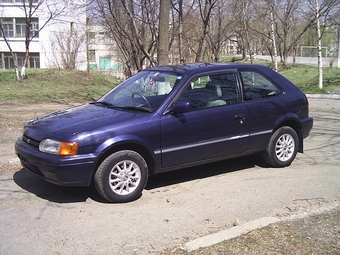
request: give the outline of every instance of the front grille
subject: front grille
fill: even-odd
[[[31,147],[36,148],[34,149],[39,149],[39,145],[40,143],[39,141],[25,135],[23,135],[23,142]]]

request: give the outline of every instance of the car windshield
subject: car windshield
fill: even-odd
[[[142,71],[128,79],[109,92],[96,102],[93,103],[108,107],[132,110],[137,110],[151,112],[155,111],[160,106],[167,96],[183,77],[181,75],[171,72],[147,71]]]

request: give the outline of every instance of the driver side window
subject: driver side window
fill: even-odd
[[[198,77],[192,80],[185,91],[181,95],[178,100],[181,101],[189,102],[192,110],[194,110],[211,107],[216,107],[225,105],[232,104],[239,102],[239,92],[237,84],[236,73],[220,73],[222,74],[207,75]]]

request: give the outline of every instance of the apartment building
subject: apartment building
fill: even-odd
[[[14,68],[14,63],[12,55],[3,37],[4,34],[18,61],[18,68],[22,67],[26,49],[25,45],[26,33],[26,14],[30,8],[28,2],[32,2],[31,10],[35,10],[31,20],[31,29],[29,51],[29,60],[27,63],[27,68],[41,68],[64,67],[68,62],[74,65],[78,69],[87,69],[87,58],[86,29],[86,11],[85,0],[58,0],[0,0],[0,16],[3,29],[3,34],[0,32],[0,69],[10,69]]]
[[[118,53],[117,53],[114,42],[110,36],[101,26],[88,22],[87,29],[88,56],[88,63],[90,69],[99,69],[117,77],[123,77],[123,73],[122,66],[119,62],[117,58]]]

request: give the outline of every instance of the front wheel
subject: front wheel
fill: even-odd
[[[263,156],[265,161],[270,165],[274,167],[282,167],[289,166],[295,158],[299,144],[298,136],[293,128],[286,126],[284,126],[275,131],[271,137]]]
[[[118,202],[116,203],[129,202],[135,200],[141,196],[142,191],[147,183],[148,175],[148,167],[143,157],[134,151],[126,150],[114,153],[109,156],[101,163],[96,172],[94,178],[95,187],[100,195],[107,200],[111,202]]]

